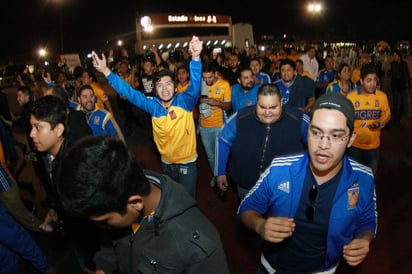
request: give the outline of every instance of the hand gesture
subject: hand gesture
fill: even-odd
[[[43,70],[42,77],[45,83],[50,83],[52,82],[52,78],[49,72],[45,70]]]
[[[157,47],[154,45],[151,47],[150,46],[150,51],[155,55],[159,55],[159,51]]]
[[[293,232],[294,232],[295,226],[294,220],[292,218],[280,217],[270,217],[264,221],[260,226],[258,232],[266,241],[276,243],[281,242],[285,239],[291,237]]]
[[[93,59],[92,63],[96,70],[102,73],[106,76],[111,72],[109,68],[108,69],[105,56],[103,53],[101,58],[99,58],[98,54],[94,51],[92,51],[92,59]]]
[[[189,49],[192,55],[192,57],[194,60],[198,60],[200,59],[200,55],[202,50],[202,41],[200,41],[199,37],[198,37],[194,35],[189,43]]]

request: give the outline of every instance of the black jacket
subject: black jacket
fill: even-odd
[[[275,122],[269,125],[260,122],[256,114],[254,105],[239,110],[236,118],[237,132],[236,139],[233,143],[231,150],[231,154],[230,175],[232,180],[241,187],[247,189],[251,189],[261,175],[271,163],[272,159],[276,156],[285,155],[306,150],[306,137],[309,119],[303,112],[288,106],[283,106],[281,117]]]
[[[191,274],[210,273],[217,274],[229,273],[226,258],[219,234],[215,227],[201,212],[196,205],[196,201],[187,193],[183,186],[173,181],[170,177],[150,171],[144,171],[150,182],[161,188],[161,198],[152,221],[145,221],[137,232],[133,235],[130,228],[119,230],[119,229],[108,231],[101,249],[95,256],[96,269],[102,269],[106,274],[115,273],[121,274],[130,273],[182,273]]]

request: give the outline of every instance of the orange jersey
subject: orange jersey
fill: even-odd
[[[351,82],[355,84],[357,84],[360,79],[360,68],[358,67],[356,68],[354,68],[351,75]]]
[[[380,147],[380,140],[381,130],[387,123],[390,119],[391,114],[390,111],[390,106],[385,92],[378,90],[373,94],[366,94],[360,93],[357,89],[347,94],[347,98],[353,103],[355,110],[355,116],[354,129],[357,135],[355,140],[352,146],[356,147],[356,148],[368,150]],[[380,127],[376,129],[369,129],[370,125],[377,125]]]
[[[208,97],[213,98],[219,101],[224,102],[231,102],[231,88],[229,82],[219,77],[218,81],[211,86],[207,86],[208,90]],[[207,128],[222,127],[226,120],[226,112],[219,107],[216,106],[212,106],[210,116],[206,118],[202,113],[200,116],[200,123],[201,127]]]
[[[99,83],[93,82],[89,85],[93,88],[93,91],[97,99],[97,103],[96,101],[97,106],[101,109],[106,109],[104,105],[105,102],[109,100],[109,99],[105,91]]]

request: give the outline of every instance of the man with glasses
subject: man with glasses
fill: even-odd
[[[353,104],[340,93],[320,95],[312,108],[308,136],[308,149],[307,153],[274,158],[271,165],[259,179],[256,185],[247,195],[239,207],[238,216],[245,225],[259,234],[264,240],[262,249],[261,262],[258,273],[334,273],[342,256],[350,266],[356,266],[364,260],[369,251],[369,246],[376,233],[377,217],[374,181],[371,169],[348,158],[345,153],[355,139],[354,124],[355,115]]]

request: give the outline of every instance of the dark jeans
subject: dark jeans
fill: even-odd
[[[404,112],[405,103],[405,99],[407,91],[406,90],[402,90],[398,91],[399,90],[394,90],[393,93],[393,111],[392,109],[393,115],[393,122],[394,120],[395,124],[399,124]]]
[[[191,196],[196,199],[197,183],[197,161],[183,164],[170,164],[162,163],[162,168],[164,173],[168,175],[177,182],[183,185],[188,191]]]

